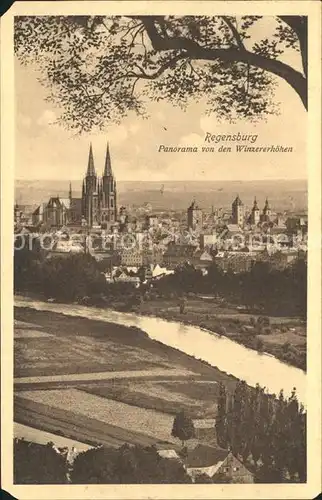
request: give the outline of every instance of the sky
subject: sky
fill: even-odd
[[[219,123],[215,115],[206,116],[203,103],[192,103],[185,112],[164,101],[149,104],[149,119],[144,120],[131,113],[120,125],[107,124],[104,133],[75,136],[69,131],[53,123],[58,113],[56,109],[46,101],[47,91],[37,80],[39,75],[34,67],[24,67],[16,60],[15,65],[15,126],[16,136],[15,159],[15,175],[17,179],[31,180],[44,179],[81,180],[86,170],[90,141],[93,146],[95,166],[99,175],[103,171],[107,140],[109,144],[113,169],[117,180],[127,181],[208,180],[242,180],[303,179],[307,177],[306,166],[306,144],[307,122],[306,112],[298,96],[285,82],[281,80],[276,95],[276,100],[281,102],[281,115],[269,117],[268,121],[252,124],[241,121],[235,124]],[[206,132],[213,134],[259,134],[255,146],[279,145],[293,148],[293,153],[245,153],[158,153],[159,146],[203,146]]]

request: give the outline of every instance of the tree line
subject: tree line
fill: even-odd
[[[19,484],[64,484],[68,483],[77,484],[129,484],[192,483],[191,479],[185,470],[181,462],[163,458],[159,455],[155,446],[146,447],[138,445],[132,446],[125,444],[118,448],[98,447],[87,450],[78,454],[71,465],[67,461],[65,456],[56,452],[51,443],[40,445],[19,440],[14,441],[14,483]]]
[[[14,290],[20,292],[26,291],[35,292],[64,301],[77,301],[87,297],[97,299],[103,295],[107,301],[114,301],[127,296],[132,305],[139,301],[141,296],[147,298],[162,295],[176,295],[183,296],[192,292],[211,293],[227,300],[232,303],[247,305],[248,309],[284,316],[299,316],[306,317],[307,305],[307,262],[300,257],[290,266],[282,270],[273,269],[269,262],[256,262],[250,271],[236,274],[231,271],[224,272],[214,263],[209,267],[206,275],[188,263],[176,268],[174,274],[166,276],[153,283],[153,291],[142,288],[137,292],[133,292],[133,286],[127,283],[107,284],[103,272],[105,268],[104,262],[98,262],[89,254],[72,254],[64,257],[46,258],[47,253],[41,249],[38,240],[33,238],[33,246],[30,250],[27,245],[23,249],[14,251]]]
[[[15,250],[14,255],[14,288],[16,292],[26,292],[24,291],[39,293],[45,296],[68,302],[76,301],[86,297],[90,297],[98,295],[106,291],[106,281],[99,263],[89,254],[72,254],[56,258],[48,259],[48,252],[41,249],[38,239],[33,239],[31,248],[26,245],[20,250]]]
[[[243,381],[238,381],[233,394],[227,394],[225,386],[221,383],[217,402],[218,407],[214,432],[217,440],[217,445],[223,449],[230,450],[235,457],[239,459],[254,476],[256,482],[271,483],[306,482],[306,415],[303,406],[299,404],[294,389],[289,398],[285,398],[282,390],[278,397],[268,395],[262,387],[251,388]],[[118,448],[99,446],[77,454],[72,463],[67,460],[67,454],[57,453],[51,442],[45,446],[16,439],[14,443],[14,474],[15,484],[63,484],[68,482],[74,484],[124,484],[193,483],[184,466],[188,452],[186,441],[196,437],[193,421],[184,411],[180,411],[174,418],[171,434],[182,442],[182,449],[177,451],[179,460],[170,460],[159,455],[157,447],[125,444]],[[223,483],[231,482],[231,477],[218,473],[211,478],[205,474],[200,474],[195,480],[199,483]]]
[[[285,398],[282,389],[277,399],[275,395],[270,396],[265,392],[265,388],[256,385],[255,389],[251,388],[243,381],[238,381],[232,398],[228,396],[224,384],[220,385],[218,404],[218,412],[216,418],[216,433],[218,444],[224,448],[230,448],[235,456],[240,457],[244,463],[249,463],[256,472],[257,482],[263,482],[276,483],[289,481],[294,482],[306,482],[306,415],[303,405],[299,404],[294,389],[289,398]]]
[[[306,317],[307,305],[307,262],[303,259],[298,257],[293,264],[284,269],[274,269],[269,262],[256,262],[249,271],[240,273],[229,271],[225,272],[214,263],[210,265],[206,275],[189,264],[178,266],[174,273],[163,278],[156,284],[156,289],[160,292],[166,294],[176,293],[183,294],[194,292],[215,294],[232,303],[242,304],[255,311],[264,311],[268,314],[274,314],[284,316],[299,316]]]

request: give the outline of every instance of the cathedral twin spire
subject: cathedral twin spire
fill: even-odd
[[[104,170],[103,177],[106,176],[113,176],[113,174],[111,164],[110,153],[109,148],[109,144],[107,141],[107,146],[106,153]]]
[[[102,224],[113,223],[117,220],[117,202],[116,183],[112,171],[109,145],[107,144],[104,169],[101,177],[98,177],[95,168],[92,144],[90,145],[86,175],[83,181],[82,198],[82,213],[84,218],[89,226]]]
[[[95,168],[94,164],[94,160],[92,147],[92,143],[90,143],[90,148],[89,152],[88,165],[87,169],[86,176],[96,176]]]
[[[96,178],[96,173],[95,169],[93,151],[92,147],[92,143],[90,143],[90,147],[89,154],[86,176],[95,176]],[[109,143],[107,143],[105,162],[104,168],[103,177],[108,176],[113,176],[113,174],[111,164],[110,154],[109,147]]]

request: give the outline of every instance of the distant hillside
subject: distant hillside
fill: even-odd
[[[141,205],[149,202],[154,210],[171,209],[176,210],[185,209],[194,198],[200,206],[206,210],[210,210],[212,205],[216,207],[229,207],[234,197],[238,194],[248,207],[252,206],[255,195],[260,206],[264,205],[265,197],[269,198],[272,208],[279,211],[288,210],[300,211],[307,209],[307,183],[303,180],[290,181],[278,180],[276,181],[209,181],[205,182],[199,181],[183,181],[153,182],[147,181],[141,182],[121,181],[117,183],[119,205]],[[51,181],[33,181],[17,180],[15,188],[16,201],[21,204],[38,204],[52,196],[57,196],[68,197],[68,182],[55,180]],[[73,196],[81,196],[81,182],[73,181]]]

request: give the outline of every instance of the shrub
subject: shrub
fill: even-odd
[[[14,482],[17,484],[63,484],[67,482],[66,474],[67,469],[65,458],[56,452],[50,444],[46,445],[40,445],[35,443],[31,443],[23,440],[14,440]]]
[[[254,317],[250,317],[249,321],[251,326],[255,326],[256,324],[256,318]]]
[[[205,483],[212,484],[213,482],[211,478],[206,474],[204,473],[199,473],[201,474],[197,474],[195,478],[195,483]]]
[[[262,352],[264,347],[264,343],[263,343],[262,339],[258,338],[255,343],[256,350],[260,352]]]
[[[283,353],[288,353],[290,349],[291,346],[289,342],[287,341],[282,345],[282,349]]]
[[[220,325],[219,325],[214,329],[216,329],[216,333],[218,333],[220,335],[226,335],[227,333],[226,328],[224,326]]]
[[[263,327],[267,326],[266,327],[270,325],[270,321],[269,317],[265,316],[259,316],[257,320],[257,324],[263,326]]]

